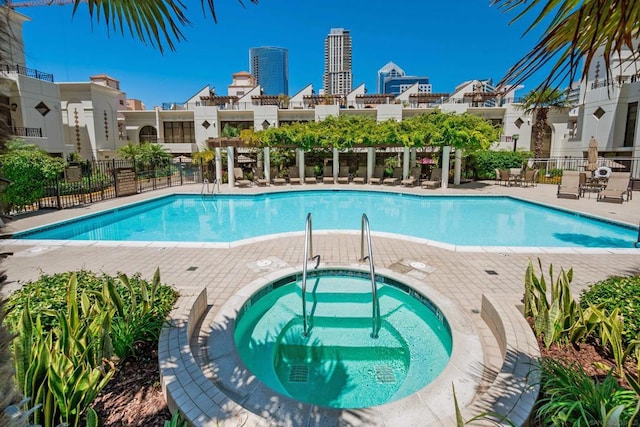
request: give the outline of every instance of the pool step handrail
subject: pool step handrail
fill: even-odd
[[[378,334],[380,327],[380,316],[379,303],[377,295],[377,290],[374,265],[372,251],[372,246],[369,221],[367,216],[363,212],[361,224],[361,256],[360,261],[363,262],[368,260],[369,264],[372,292],[372,338],[378,338]],[[365,257],[365,238],[366,236],[367,250],[367,254]]]
[[[316,263],[314,269],[317,269],[320,263],[320,254],[313,256],[312,233],[312,216],[309,212],[306,219],[305,230],[304,259],[303,260],[302,285],[302,303],[303,325],[303,336],[307,336],[308,334],[307,316],[306,307],[306,289],[308,265],[309,260],[315,259]]]
[[[640,225],[639,223],[638,232],[637,242],[634,243],[634,247],[636,248],[640,248]]]
[[[203,186],[202,184],[201,194],[205,194],[205,185],[206,187],[206,193],[209,194],[215,194],[216,192],[216,186],[217,188],[217,193],[220,193],[220,188],[219,181],[215,179],[211,182],[212,186],[211,191],[209,188],[210,181],[206,178],[204,178],[202,182]]]

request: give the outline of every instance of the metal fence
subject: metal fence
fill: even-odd
[[[158,189],[182,185],[201,181],[202,173],[206,165],[187,163],[174,163],[148,167],[143,167],[133,161],[125,160],[112,160],[110,161],[90,161],[75,163],[68,166],[64,172],[52,179],[41,182],[43,196],[34,204],[10,211],[10,215],[17,215],[42,209],[64,209],[119,197],[116,180],[118,170],[129,169],[134,172],[132,193],[141,193]]]
[[[530,168],[540,169],[539,179],[541,183],[554,183],[559,180],[562,170],[587,171],[588,160],[582,157],[550,157],[552,158],[529,159],[526,165]],[[628,172],[633,181],[640,180],[640,157],[617,157],[613,158],[607,157],[600,157],[597,161],[597,167],[606,167],[615,172]]]

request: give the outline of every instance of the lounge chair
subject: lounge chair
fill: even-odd
[[[630,198],[630,174],[621,172],[612,172],[609,177],[605,188],[598,193],[597,201],[615,201],[623,204],[625,193],[627,197],[627,202]]]
[[[304,180],[305,184],[315,184],[317,183],[317,179],[315,175],[315,170],[314,166],[307,166],[305,169],[305,176]]]
[[[382,166],[376,166],[374,170],[373,176],[370,178],[369,183],[372,184],[382,184],[384,177],[385,168]]]
[[[289,178],[289,183],[293,185],[296,184],[301,184],[301,179],[299,176],[298,169],[296,166],[292,166],[288,168]]]
[[[268,179],[265,178],[263,168],[259,167],[257,167],[255,171],[254,177],[255,183],[259,186],[266,186],[270,184]]]
[[[432,189],[440,187],[442,183],[442,169],[440,168],[434,168],[431,173],[430,179],[422,182],[421,184],[421,188],[427,188]]]
[[[363,184],[366,182],[367,174],[367,167],[365,166],[359,166],[357,170],[355,175],[352,181],[356,184]]]
[[[574,171],[564,170],[561,180],[561,183],[558,184],[557,197],[571,197],[579,199],[582,194],[582,189],[580,186],[580,172]]]
[[[402,179],[403,175],[403,169],[400,167],[395,167],[393,171],[393,175],[392,177],[388,177],[383,180],[383,184],[386,185],[396,185],[400,183]]]
[[[338,184],[348,184],[349,182],[349,167],[347,166],[340,166],[339,169]]]
[[[401,183],[404,186],[413,186],[419,182],[419,179],[421,171],[421,167],[416,167],[412,168],[411,172],[408,178],[402,180]]]
[[[244,174],[241,168],[234,168],[234,173],[235,185],[241,187],[247,187],[251,185],[252,181],[244,178]]]
[[[285,178],[283,177],[278,176],[279,172],[277,168],[272,168],[271,170],[271,174],[270,176],[273,184],[276,185],[285,185],[287,182]]]
[[[324,166],[323,173],[323,183],[326,184],[333,184],[335,183],[333,175],[333,167],[331,166]]]

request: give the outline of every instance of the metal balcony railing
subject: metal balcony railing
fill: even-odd
[[[25,67],[20,65],[6,64],[0,64],[0,71],[8,73],[18,74],[37,79],[45,81],[54,82],[54,78],[53,74],[43,72],[38,70]]]
[[[11,127],[11,135],[15,136],[28,137],[34,137],[41,138],[43,137],[42,128],[15,127]]]

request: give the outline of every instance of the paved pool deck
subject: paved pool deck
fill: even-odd
[[[10,292],[28,281],[36,280],[40,275],[82,269],[113,274],[120,272],[128,274],[140,273],[150,280],[156,268],[160,268],[162,282],[175,285],[184,300],[197,298],[203,289],[207,289],[208,316],[214,316],[243,287],[281,268],[299,268],[302,264],[304,241],[304,218],[300,218],[300,233],[268,239],[257,239],[237,245],[214,247],[203,244],[138,244],[70,241],[54,243],[43,241],[0,240],[0,251],[14,253],[2,261],[2,267],[7,271],[8,283],[2,293]],[[590,284],[614,275],[640,274],[640,249],[613,250],[592,248],[578,249],[499,248],[463,247],[448,248],[407,239],[376,236],[374,227],[373,244],[376,266],[421,280],[463,309],[471,319],[480,336],[487,336],[487,324],[480,316],[484,295],[494,297],[506,304],[518,305],[522,297],[524,272],[529,261],[541,261],[546,273],[551,263],[555,270],[574,268],[573,289],[576,295]],[[375,191],[395,191],[415,194],[508,195],[636,226],[640,220],[640,194],[623,203],[598,202],[594,194],[577,200],[556,198],[556,185],[540,185],[528,188],[500,186],[488,181],[434,190],[415,188],[362,185],[315,185],[230,188],[226,185],[221,186],[222,193],[231,194],[308,189],[363,189]],[[202,184],[194,184],[151,192],[60,211],[51,211],[15,220],[6,226],[3,233],[11,233],[171,193],[201,193]],[[322,254],[323,264],[338,265],[357,262],[360,255],[360,233],[328,232],[314,232],[314,252]],[[416,261],[426,267],[420,271],[408,267]],[[262,267],[258,261],[267,259],[273,261],[269,267]]]

